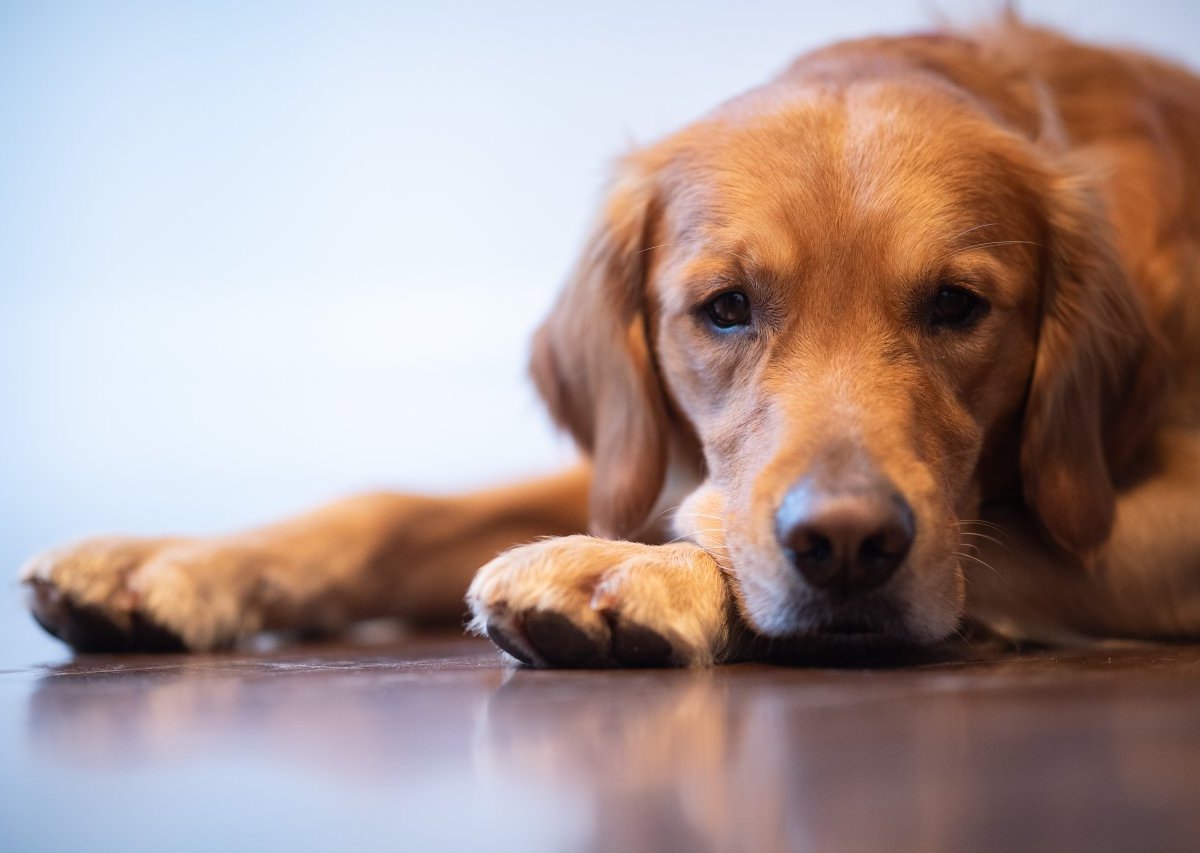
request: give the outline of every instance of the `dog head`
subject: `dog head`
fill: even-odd
[[[930,79],[827,81],[782,81],[730,103],[700,123],[626,160],[572,281],[534,341],[533,374],[553,414],[594,458],[593,530],[603,536],[630,536],[655,506],[671,458],[698,457],[703,483],[678,512],[677,527],[719,557],[751,625],[768,636],[854,634],[917,642],[940,640],[955,628],[964,608],[964,525],[978,517],[981,500],[1006,489],[1019,494],[1061,551],[1084,559],[1107,539],[1114,518],[1114,473],[1143,435],[1154,389],[1150,331],[1122,268],[1097,195],[1047,145],[997,119],[996,111]]]

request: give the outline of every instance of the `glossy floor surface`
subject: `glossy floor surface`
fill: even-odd
[[[258,655],[84,658],[64,665],[0,671],[1,847],[6,850],[324,850],[703,851],[796,850],[1195,850],[1200,843],[1200,647],[1175,647],[1084,653],[1003,651],[883,670],[738,665],[706,671],[535,671],[505,667],[487,644],[451,635],[420,635],[385,646],[297,648]]]

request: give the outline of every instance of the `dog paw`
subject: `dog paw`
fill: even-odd
[[[466,597],[472,614],[471,629],[486,636],[516,660],[530,665],[568,667],[706,665],[718,658],[725,646],[731,607],[729,591],[718,567],[709,554],[691,543],[651,546],[574,535],[537,542],[507,551],[482,568],[473,581]]]
[[[33,617],[45,630],[81,652],[196,651],[224,648],[261,627],[257,608],[247,606],[256,577],[248,552],[218,542],[121,538],[103,538],[44,553],[30,561],[21,573]]]

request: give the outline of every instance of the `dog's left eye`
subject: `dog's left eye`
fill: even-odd
[[[741,291],[728,291],[715,296],[704,305],[704,312],[710,322],[719,329],[728,329],[748,325],[751,319],[751,308],[749,298]]]
[[[963,287],[943,284],[937,290],[932,301],[931,316],[932,324],[936,326],[953,327],[965,327],[980,317],[986,309],[986,303],[980,297]]]

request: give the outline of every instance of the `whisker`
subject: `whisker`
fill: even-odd
[[[1045,249],[1049,248],[1035,241],[1017,240],[1004,240],[1002,241],[993,241],[975,244],[954,251],[950,253],[950,257],[975,249],[1012,245],[1029,245]]]
[[[669,513],[676,513],[680,508],[681,504],[676,504],[665,508],[651,518],[649,523],[654,523],[660,520],[661,518]]]
[[[955,235],[950,241],[956,240],[966,235],[975,231],[990,227],[994,227],[1000,223],[987,223],[985,224],[977,225],[967,229]]]
[[[989,522],[977,520],[959,523],[958,526],[960,535],[969,535],[978,538],[985,538],[1008,550],[1012,550],[1015,542],[1014,536],[1003,526]]]
[[[981,533],[969,531],[960,531],[960,535],[966,536],[970,536],[983,539],[992,542],[1001,547],[1008,549],[1009,547],[1008,543],[1006,543],[994,537]]]
[[[980,519],[960,519],[954,523],[959,526],[972,525],[977,525],[992,529],[1002,534],[1007,533],[1007,530],[1002,526],[993,522]]]
[[[694,515],[695,518],[701,518],[723,522],[726,520],[722,517],[716,515],[699,513]]]
[[[683,241],[679,240],[655,245],[638,250],[635,254],[639,255],[657,249],[677,245]]]
[[[975,556],[958,551],[955,551],[955,556],[964,557],[982,565],[990,570],[1003,580],[1005,579],[1003,574],[989,563]]]
[[[690,540],[695,536],[701,534],[717,534],[724,538],[726,531],[722,528],[706,528],[693,531],[662,543],[665,545],[674,544],[685,541]],[[728,550],[728,545],[715,545],[710,547],[723,549]]]

